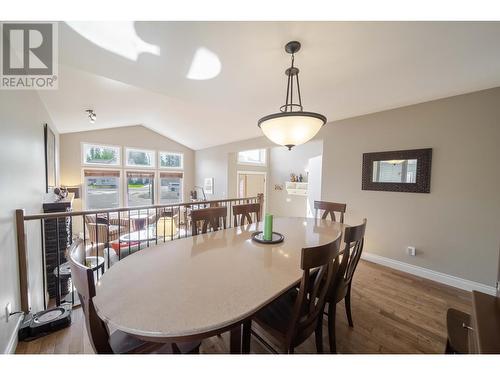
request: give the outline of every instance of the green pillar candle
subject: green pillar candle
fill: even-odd
[[[265,214],[264,227],[264,232],[263,236],[264,240],[268,241],[272,240],[273,224],[273,215],[267,213]]]

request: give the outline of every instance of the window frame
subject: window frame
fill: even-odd
[[[119,207],[122,207],[123,197],[122,191],[123,179],[122,169],[113,168],[115,169],[107,168],[81,168],[81,177],[83,194],[81,195],[82,199],[82,208],[85,210],[92,210],[86,205],[88,204],[87,193],[87,186],[85,182],[85,171],[93,171],[112,172],[116,172],[119,174],[118,181],[118,199]]]
[[[122,166],[122,146],[117,145],[105,144],[85,142],[80,142],[81,154],[81,165],[88,169],[111,168],[116,168]],[[105,147],[110,148],[114,148],[117,152],[117,164],[110,164],[90,163],[86,161],[86,149],[85,149],[87,145],[92,146]],[[88,168],[93,167],[95,168]]]
[[[134,168],[141,169],[145,168],[150,170],[152,169],[156,169],[156,150],[147,149],[143,148],[131,147],[126,147],[125,145],[124,150],[124,166],[127,168]],[[151,165],[138,165],[132,164],[132,165],[128,163],[128,152],[131,151],[135,151],[151,153],[152,157],[152,161]]]
[[[238,151],[236,154],[236,161],[238,165],[247,165],[265,167],[267,166],[267,156],[268,150],[265,148],[253,148],[255,149],[250,149]],[[264,158],[263,162],[255,162],[241,161],[240,158],[240,153],[250,151],[254,151],[256,150],[263,151]]]
[[[167,204],[166,205],[171,204],[169,203],[161,203],[161,173],[163,172],[167,172],[164,170],[162,171],[158,171],[157,178],[157,200],[156,204],[161,205]],[[183,170],[181,171],[182,170],[170,169],[178,173],[182,173],[182,180],[181,185],[180,200],[181,201],[177,203],[183,203],[184,201],[184,186],[185,174]],[[170,203],[173,204],[178,204],[176,203]]]
[[[153,185],[152,183],[153,189],[153,198],[151,204],[146,204],[145,206],[157,205],[157,193],[154,189],[158,188],[157,187],[158,174],[156,170],[146,169],[141,170],[137,169],[124,169],[123,178],[123,207],[128,207],[132,208],[141,206],[130,206],[128,199],[128,180],[127,173],[142,173],[153,174],[154,178]]]
[[[158,169],[165,170],[178,170],[176,171],[184,170],[184,154],[183,152],[171,151],[158,151]],[[164,154],[169,154],[180,155],[181,157],[181,166],[179,167],[175,167],[161,166],[161,155]]]

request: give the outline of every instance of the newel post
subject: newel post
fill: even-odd
[[[16,221],[17,243],[18,255],[20,288],[21,310],[27,313],[29,312],[28,289],[27,257],[26,240],[24,217],[24,209],[18,209],[15,211]]]
[[[260,205],[260,217],[262,221],[263,216],[264,198],[264,194],[262,193],[258,193],[257,196],[257,200]]]

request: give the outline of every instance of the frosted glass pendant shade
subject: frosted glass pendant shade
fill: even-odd
[[[298,111],[296,112],[286,112],[273,114],[265,117],[259,120],[258,124],[265,136],[273,142],[279,145],[285,146],[290,149],[294,146],[305,143],[314,137],[326,122],[326,117],[320,114],[309,112]]]

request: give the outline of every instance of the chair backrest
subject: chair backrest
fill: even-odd
[[[216,232],[221,226],[221,220],[222,222],[222,226],[225,230],[226,224],[227,208],[224,206],[221,207],[213,207],[200,209],[191,211],[192,227],[192,234],[193,236],[198,234],[198,222],[202,222],[201,233],[206,233],[209,226]]]
[[[334,259],[336,260],[339,254],[341,235],[336,240],[327,244],[314,247],[303,248],[301,254],[301,267],[303,274],[300,284],[298,294],[294,306],[289,328],[287,334],[287,347],[297,346],[310,336],[316,329],[317,320],[322,317],[327,295],[333,274],[334,266]]]
[[[257,222],[261,220],[260,216],[261,208],[260,203],[252,203],[248,204],[242,204],[233,206],[234,226],[238,226],[245,225],[245,219],[249,225],[253,223],[251,214],[255,212],[256,220]],[[238,223],[239,220],[239,225]]]
[[[337,221],[336,218],[335,212],[338,212],[340,214],[340,218],[339,222],[344,224],[344,215],[346,211],[346,203],[339,203],[323,201],[314,201],[315,217],[317,217],[319,210],[323,210],[321,219],[327,219],[329,213],[332,221]]]
[[[344,248],[342,252],[342,260],[334,277],[332,280],[328,299],[332,301],[338,297],[343,297],[347,293],[347,289],[350,285],[355,271],[361,256],[364,244],[364,237],[367,220],[363,218],[363,223],[357,226],[346,227],[345,229],[343,243],[344,241]]]
[[[114,353],[109,343],[109,333],[107,327],[97,314],[92,299],[96,295],[95,287],[94,274],[93,270],[85,265],[86,260],[85,247],[83,241],[79,239],[74,241],[69,250],[69,262],[71,270],[71,278],[73,283],[76,288],[85,317],[85,321],[87,330],[91,344],[95,352],[99,354]]]

